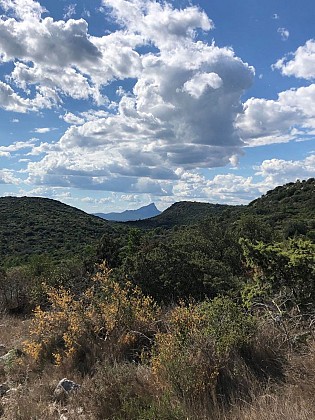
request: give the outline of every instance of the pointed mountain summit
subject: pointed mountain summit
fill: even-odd
[[[106,213],[95,213],[94,215],[102,218],[107,220],[116,221],[120,221],[124,222],[127,221],[133,221],[147,219],[158,215],[162,212],[159,211],[154,203],[150,203],[152,204],[147,205],[135,210],[127,210],[120,213],[118,212],[113,212],[105,214]]]

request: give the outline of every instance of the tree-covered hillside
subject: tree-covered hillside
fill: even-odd
[[[89,215],[82,211],[54,200],[43,198],[23,197],[19,198],[15,197],[4,197],[0,199],[0,258],[13,260],[16,256],[20,259],[25,259],[32,254],[39,254],[48,253],[52,256],[58,258],[76,255],[83,251],[87,245],[93,244],[106,232],[111,229],[109,223],[97,217]]]
[[[153,229],[158,227],[163,228],[171,228],[175,226],[188,225],[195,224],[207,218],[214,216],[237,214],[241,214],[244,210],[246,206],[236,206],[216,204],[197,202],[184,201],[175,203],[172,205],[159,215],[152,218],[140,221],[128,222],[128,225],[143,229]]]
[[[236,206],[194,202],[179,202],[172,205],[161,214],[152,218],[133,222],[119,223],[109,222],[88,214],[75,208],[51,199],[27,197],[6,197],[0,198],[0,255],[2,262],[10,260],[13,265],[16,258],[20,261],[26,261],[29,256],[47,253],[55,259],[66,258],[80,254],[89,245],[96,247],[103,235],[110,240],[109,246],[113,245],[113,237],[117,246],[125,246],[128,241],[128,229],[138,229],[150,232],[164,232],[162,236],[172,236],[173,229],[197,225],[211,219],[224,229],[233,230],[239,235],[262,240],[267,240],[270,235],[270,231],[280,239],[301,235],[314,241],[315,235],[315,180],[312,178],[306,181],[287,184],[276,188],[260,198],[256,199],[247,206]],[[104,239],[101,243],[104,249]]]
[[[247,207],[250,212],[259,216],[261,220],[266,221],[268,224],[276,229],[284,228],[284,234],[287,238],[296,234],[307,234],[310,238],[315,239],[315,178],[310,179],[286,184],[269,191],[263,196],[251,202]]]
[[[228,224],[234,223],[247,216],[252,216],[256,221],[260,221],[265,223],[280,234],[291,238],[295,233],[300,234],[307,234],[311,238],[315,238],[315,179],[311,178],[304,181],[299,181],[279,186],[253,201],[246,206],[241,206],[225,205],[185,201],[176,203],[157,216],[146,220],[132,222],[128,222],[129,226],[135,227],[140,229],[171,228],[175,226],[192,225],[196,224],[208,218],[214,218],[222,223]]]

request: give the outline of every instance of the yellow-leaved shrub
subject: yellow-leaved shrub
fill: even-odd
[[[34,313],[34,317],[31,327],[31,339],[25,342],[24,350],[37,362],[50,360],[59,365],[63,360],[69,360],[77,364],[79,369],[87,367],[80,365],[88,364],[86,359],[90,358],[90,363],[94,364],[98,359],[102,358],[105,351],[113,357],[119,357],[119,352],[125,356],[128,352],[136,357],[143,347],[150,344],[150,337],[155,329],[155,323],[158,318],[159,308],[150,297],[143,295],[140,289],[129,282],[122,284],[112,279],[110,271],[103,263],[91,281],[91,285],[81,296],[75,296],[63,288],[46,287],[50,307],[46,310],[37,307]]]

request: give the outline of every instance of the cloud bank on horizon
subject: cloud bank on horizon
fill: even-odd
[[[257,159],[250,171],[241,171],[242,161],[253,150],[291,143],[310,144],[314,137],[315,127],[315,40],[308,39],[294,51],[290,51],[269,65],[271,71],[282,77],[301,80],[305,83],[274,94],[274,98],[254,97],[243,99],[255,82],[255,64],[247,63],[229,46],[218,46],[210,37],[216,25],[201,7],[192,4],[181,8],[175,4],[150,0],[101,0],[97,12],[104,20],[104,29],[90,33],[87,18],[91,16],[90,12],[76,16],[76,4],[65,5],[63,14],[59,19],[50,13],[47,2],[40,3],[33,0],[0,0],[0,88],[1,115],[11,119],[11,126],[18,126],[20,117],[29,120],[31,137],[0,145],[0,182],[9,194],[14,186],[17,194],[49,195],[69,202],[80,191],[79,203],[93,205],[125,201],[127,196],[130,202],[158,200],[162,205],[180,199],[196,199],[236,203],[245,202],[278,184],[315,175],[315,153],[309,148],[300,159],[282,159],[274,157],[271,149],[267,159]],[[41,119],[47,121],[50,114],[65,128],[61,132],[54,125],[41,127]],[[289,39],[289,30],[280,27],[275,32],[280,33],[282,42]],[[224,173],[218,173],[219,168],[230,168]],[[41,141],[33,134],[48,138]]]

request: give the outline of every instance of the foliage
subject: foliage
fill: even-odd
[[[29,275],[26,269],[22,267],[16,267],[6,271],[2,269],[0,272],[0,309],[3,311],[9,311],[16,312],[23,311],[30,301],[29,296],[32,285],[33,279]]]
[[[158,333],[152,359],[152,369],[162,387],[172,392],[188,406],[203,405],[206,401],[216,407],[217,402],[216,389],[222,371],[230,358],[232,352],[235,352],[249,341],[254,331],[254,322],[252,318],[244,313],[241,308],[228,298],[217,298],[212,301],[206,301],[199,304],[181,305],[174,308],[169,315],[166,332]]]
[[[211,219],[223,229],[252,240],[262,240],[267,243],[271,240],[292,237],[296,235],[314,240],[315,236],[315,217],[314,213],[315,203],[315,179],[311,178],[305,181],[287,184],[270,191],[264,196],[254,201],[247,206],[236,206],[191,202],[177,202],[160,215],[150,219],[124,223],[109,222],[54,200],[31,197],[0,197],[0,216],[4,222],[0,227],[0,248],[1,266],[10,267],[28,263],[32,255],[48,254],[56,261],[72,258],[77,254],[91,268],[95,262],[106,259],[111,267],[121,266],[126,255],[126,249],[130,237],[129,228],[133,228],[153,232],[156,237],[171,236],[184,226],[203,225],[205,220]]]
[[[273,235],[272,229],[269,225],[256,215],[249,214],[247,215],[242,215],[236,223],[235,229],[237,233],[237,236],[241,238],[245,238],[251,241],[259,242],[260,241],[267,242],[271,242]]]
[[[79,254],[84,254],[86,247],[91,244],[95,244],[104,233],[112,230],[109,223],[97,217],[89,215],[84,212],[51,199],[30,197],[1,197],[0,202],[0,215],[2,222],[0,228],[0,256],[7,265],[14,265],[27,262],[30,256],[35,254],[40,255],[45,253],[59,259]]]
[[[259,294],[268,298],[280,294],[288,301],[289,306],[293,304],[299,305],[305,310],[310,305],[314,305],[315,301],[315,244],[310,241],[299,239],[292,239],[285,242],[265,245],[264,243],[253,244],[247,240],[243,240],[242,243],[247,264],[254,272],[253,280],[247,286],[247,297],[250,292],[253,298]]]
[[[61,261],[57,264],[54,260],[47,255],[35,255],[30,257],[29,263],[5,269],[0,269],[0,310],[18,314],[26,314],[31,312],[36,306],[40,305],[45,306],[47,302],[46,286],[59,287],[63,286],[76,295],[82,292],[87,286],[88,272],[86,271],[85,264],[77,259],[65,260]]]
[[[39,362],[48,359],[54,360],[57,364],[67,359],[77,364],[82,364],[82,369],[89,368],[87,357],[94,351],[93,357],[94,363],[105,349],[116,347],[117,358],[120,351],[134,350],[133,357],[137,357],[142,348],[136,348],[140,337],[145,337],[146,346],[150,340],[147,336],[151,334],[158,316],[159,310],[151,298],[144,296],[138,287],[133,287],[128,281],[125,285],[120,285],[110,277],[110,271],[103,264],[92,279],[92,283],[82,295],[76,296],[64,288],[47,287],[48,300],[51,306],[48,311],[37,307],[35,311],[31,331],[31,339],[25,343],[25,351],[34,359]]]
[[[315,178],[309,178],[308,180],[298,181],[294,183],[292,182],[276,188],[267,192],[264,196],[255,200],[249,204],[248,209],[269,225],[276,231],[282,234],[283,238],[293,237],[295,235],[306,236],[310,239],[314,238],[315,222],[315,215],[314,211],[315,205]]]
[[[149,294],[159,301],[170,302],[191,298],[202,299],[207,296],[212,298],[220,294],[233,294],[236,290],[239,278],[242,274],[241,257],[242,259],[241,249],[234,234],[223,227],[214,220],[210,219],[196,226],[178,228],[165,234],[151,232],[143,235],[123,259],[123,264],[121,269],[132,281],[143,289],[145,293]]]
[[[216,204],[195,202],[181,201],[172,205],[159,215],[149,219],[142,220],[131,222],[127,222],[126,224],[135,228],[148,229],[162,228],[169,229],[177,226],[192,225],[211,217],[224,215],[225,218],[230,217],[230,213],[238,213],[243,211],[243,206],[235,206]]]
[[[256,399],[276,395],[279,402],[290,385],[301,394],[295,407],[311,406],[314,392],[314,346],[315,260],[314,179],[280,186],[247,206],[225,206],[202,203],[177,203],[161,215],[150,220],[126,224],[109,224],[52,200],[4,198],[0,200],[0,214],[8,220],[8,230],[4,223],[0,229],[1,248],[4,256],[0,273],[0,311],[8,312],[0,323],[4,353],[11,349],[14,359],[0,357],[1,382],[21,384],[3,399],[5,418],[58,418],[64,415],[71,419],[163,419],[204,418],[210,419],[265,418]],[[51,403],[52,391],[60,379],[66,376],[82,383],[81,391],[60,405]],[[264,403],[261,407],[273,407],[273,413],[293,413],[291,418],[298,418],[298,410],[290,410],[291,399],[286,397],[287,408],[280,402],[278,408]],[[94,264],[107,259],[108,266]],[[26,317],[36,305],[33,318]],[[19,349],[25,339],[24,348],[26,355]],[[305,383],[310,391],[305,399]],[[301,361],[297,368],[294,363],[296,359]],[[313,412],[304,408],[304,414]]]

